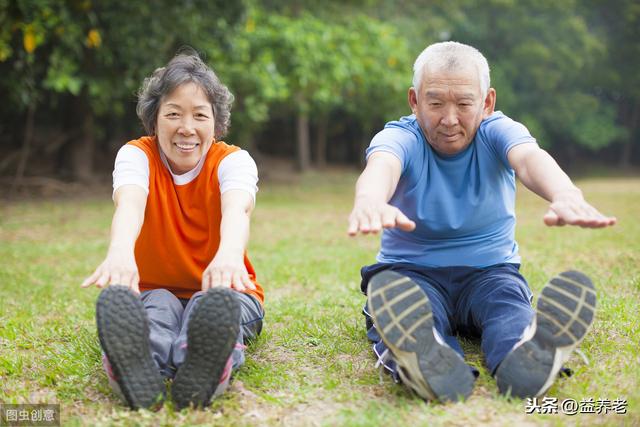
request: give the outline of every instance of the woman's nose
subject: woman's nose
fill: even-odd
[[[180,126],[178,130],[179,133],[186,136],[191,135],[195,132],[193,124],[193,119],[188,117],[184,117],[181,122]]]

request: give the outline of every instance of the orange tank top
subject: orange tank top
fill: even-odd
[[[180,298],[189,298],[197,291],[201,290],[202,274],[217,252],[220,241],[221,207],[221,197],[218,176],[218,168],[222,159],[229,154],[239,150],[238,147],[228,145],[223,142],[215,142],[208,151],[201,171],[194,180],[184,185],[175,185],[170,172],[162,161],[155,137],[144,137],[127,143],[143,150],[149,161],[149,190],[143,224],[135,246],[135,255],[140,277],[140,291],[161,288],[167,289]],[[245,252],[244,261],[251,280],[256,285],[256,290],[247,290],[246,293],[253,295],[263,304],[264,300],[263,289],[257,281],[254,269]]]

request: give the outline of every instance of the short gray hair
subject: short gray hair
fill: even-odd
[[[234,97],[228,89],[219,79],[212,69],[205,64],[195,51],[190,50],[184,53],[179,53],[164,67],[158,68],[148,77],[144,81],[138,92],[138,101],[136,109],[137,114],[149,135],[156,135],[157,117],[162,99],[178,87],[186,83],[194,83],[202,89],[212,106],[215,123],[215,137],[220,138],[225,136],[230,125],[230,112]]]
[[[474,47],[457,42],[451,41],[446,41],[433,44],[424,49],[415,61],[413,68],[413,86],[416,90],[419,90],[424,72],[424,68],[428,65],[438,70],[455,70],[467,64],[474,65],[478,72],[481,93],[483,98],[487,96],[490,85],[490,71],[488,63],[485,57]]]

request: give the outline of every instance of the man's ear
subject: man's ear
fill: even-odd
[[[497,94],[494,88],[489,88],[487,95],[484,101],[483,112],[483,120],[492,115],[495,109],[496,99]]]
[[[416,114],[417,110],[417,93],[414,87],[410,87],[408,91],[408,102],[413,114]]]

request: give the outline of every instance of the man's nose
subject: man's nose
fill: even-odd
[[[444,109],[442,120],[441,119],[442,124],[448,127],[454,126],[458,124],[458,118],[457,111],[455,107],[456,106],[449,106]]]

